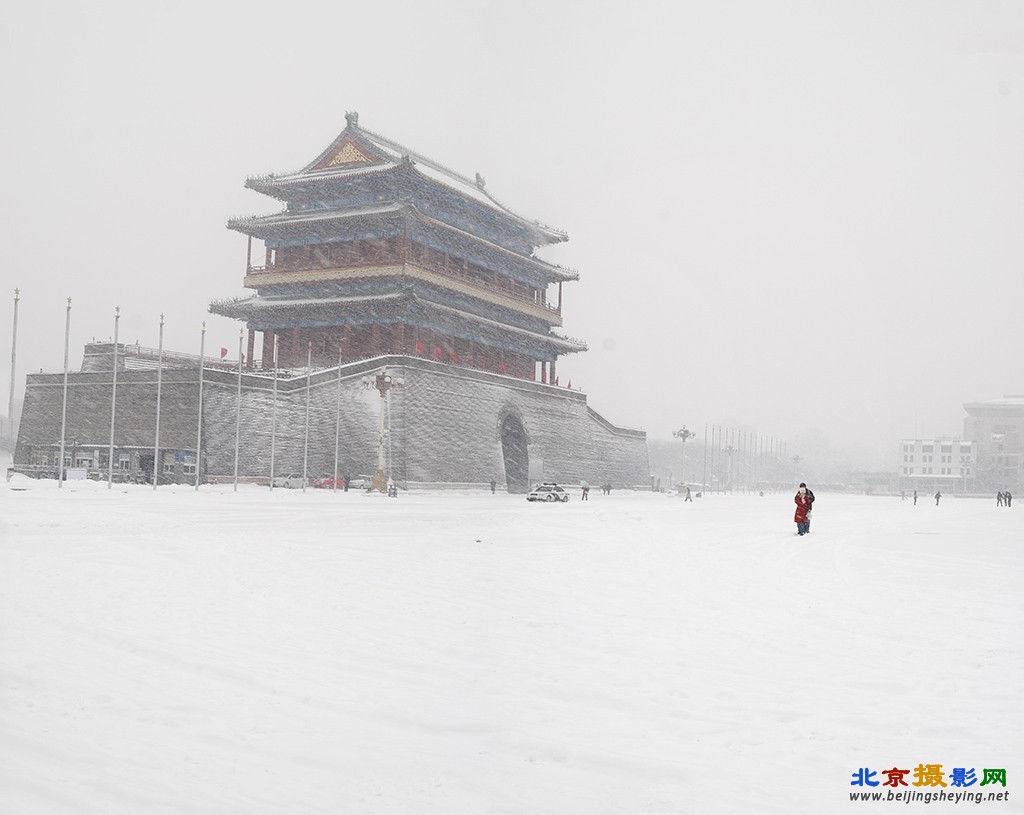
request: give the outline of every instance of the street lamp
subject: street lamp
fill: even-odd
[[[387,394],[391,389],[404,387],[404,380],[399,377],[394,377],[384,368],[373,376],[364,376],[362,380],[364,388],[377,390],[381,398],[380,404],[378,450],[378,459],[377,470],[372,481],[372,488],[380,492],[386,492],[389,476],[385,474],[385,443],[386,433],[390,433],[390,428],[385,429],[385,401]]]
[[[685,442],[690,438],[695,437],[696,434],[688,430],[685,425],[679,430],[672,432],[673,437],[678,438],[682,441],[683,445],[682,444],[681,480],[685,481]]]

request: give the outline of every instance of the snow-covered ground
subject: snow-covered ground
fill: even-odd
[[[589,503],[530,505],[520,496],[443,493],[384,496],[221,487],[160,489],[30,481],[16,477],[0,494],[0,812],[21,815],[392,813],[844,813],[887,806],[849,801],[854,770],[919,766],[1006,768],[1009,791],[1024,771],[1021,566],[1024,509],[952,496],[921,501],[819,494],[810,537],[796,537],[791,494],[711,496],[688,503],[669,495],[592,492]],[[1022,811],[1012,801],[984,807]],[[900,811],[934,810],[916,802]]]

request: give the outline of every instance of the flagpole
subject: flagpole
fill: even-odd
[[[340,426],[340,417],[342,386],[342,378],[341,373],[342,359],[341,350],[339,347],[338,358],[337,393],[336,408],[336,429],[334,459],[334,471],[332,487],[332,491],[336,493],[337,489],[339,456]]]
[[[702,496],[706,494],[707,490],[707,469],[708,447],[708,424],[705,422],[704,437],[704,446],[703,467],[702,486],[701,490]]]
[[[195,490],[198,491],[201,479],[201,469],[202,465],[201,452],[203,400],[204,365],[206,324],[203,320],[201,331],[201,341],[199,365],[199,384],[198,407],[197,438],[195,456],[196,475],[195,482]]]
[[[62,411],[60,445],[58,468],[58,488],[62,487],[64,479],[64,464],[67,398],[69,358],[69,345],[71,298],[67,297],[65,343],[63,387]]]
[[[234,474],[233,489],[237,493],[238,481],[239,457],[240,435],[241,401],[242,365],[242,350],[244,333],[244,329],[240,329],[239,340],[239,351],[237,377],[236,410],[236,431],[234,465]]]
[[[304,447],[303,470],[303,478],[302,491],[305,492],[307,479],[308,457],[309,426],[310,404],[311,380],[311,354],[312,342],[308,340],[307,355],[307,379],[305,413]]]
[[[8,417],[11,427],[11,434],[13,440],[14,419],[13,421],[14,412],[15,390],[16,378],[15,374],[16,362],[16,353],[18,310],[20,295],[20,289],[15,288],[14,295],[13,334],[12,340],[11,363],[11,377],[9,397]]]
[[[273,347],[273,390],[272,413],[272,428],[271,443],[270,466],[270,490],[272,491],[274,487],[274,471],[276,439],[276,420],[278,377],[278,359],[279,335],[275,332]]]
[[[111,420],[108,460],[110,464],[108,475],[108,489],[112,489],[113,475],[113,464],[116,406],[116,393],[118,358],[118,339],[120,312],[119,306],[115,306],[115,313],[113,365]]]
[[[161,393],[162,387],[162,356],[164,325],[164,314],[161,314],[159,328],[158,363],[157,397],[156,406],[156,422],[154,452],[154,477],[153,481],[154,491],[157,488],[160,468],[159,457]]]

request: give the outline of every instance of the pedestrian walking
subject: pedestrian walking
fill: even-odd
[[[589,491],[589,483],[585,480],[581,480],[580,484],[582,491],[582,496],[581,500],[588,501]]]
[[[935,495],[935,499],[936,505],[938,507],[941,496],[941,492],[937,491]]]
[[[815,498],[813,491],[809,489],[805,483],[801,482],[798,488],[805,491],[808,501],[808,507],[806,515],[805,530],[805,534],[809,534],[810,530],[810,523],[812,515],[813,505]]]
[[[811,502],[808,497],[806,487],[801,486],[798,491],[794,499],[796,506],[794,518],[797,525],[797,534],[800,536],[807,534],[808,519],[807,517],[811,506]]]

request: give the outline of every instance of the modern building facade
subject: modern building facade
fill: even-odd
[[[976,482],[973,444],[969,441],[939,438],[935,439],[902,439],[899,485],[901,490],[917,490],[931,493],[937,490],[947,492],[971,492]]]
[[[964,436],[973,442],[976,453],[977,471],[979,488],[991,491],[1011,490],[1018,493],[1024,490],[1024,395],[1009,395],[999,399],[967,403],[963,406],[968,415],[964,422]]]

